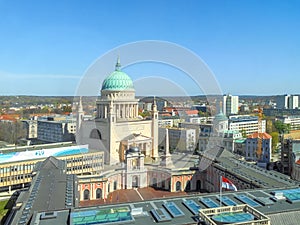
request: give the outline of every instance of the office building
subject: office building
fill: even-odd
[[[229,130],[237,130],[243,134],[245,136],[249,135],[256,132],[264,133],[266,130],[266,122],[265,120],[261,120],[259,125],[259,121],[257,116],[241,115],[237,116],[230,116],[229,119]]]
[[[297,109],[298,107],[298,96],[296,95],[280,95],[282,96],[277,96],[276,103],[276,107],[279,109]]]
[[[239,97],[238,96],[234,96],[227,94],[229,95],[223,95],[223,100],[222,104],[223,108],[223,112],[226,116],[235,115],[233,114],[238,114],[239,101]]]
[[[100,172],[104,167],[104,159],[103,152],[95,151],[90,150],[87,145],[75,146],[74,145],[62,147],[63,143],[59,145],[44,145],[26,146],[20,149],[15,149],[10,150],[2,149],[2,153],[0,156],[0,192],[6,191],[10,192],[12,190],[28,186],[32,179],[32,173],[34,168],[38,162],[43,161],[50,156],[54,156],[61,160],[66,160],[66,174],[95,174]]]
[[[54,116],[42,117],[37,119],[37,139],[40,141],[47,143],[63,142],[70,141],[75,141],[76,127],[76,118],[75,118],[71,116],[63,116],[57,115],[59,116]]]

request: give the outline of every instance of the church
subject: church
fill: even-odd
[[[131,147],[138,147],[143,155],[147,158],[158,159],[158,113],[155,99],[153,103],[151,115],[151,119],[143,119],[138,114],[138,101],[140,100],[135,98],[135,91],[132,79],[125,73],[121,69],[120,59],[118,58],[114,71],[106,77],[102,84],[101,93],[96,103],[97,112],[94,120],[83,121],[83,111],[81,101],[79,104],[77,119],[77,144],[89,144],[89,148],[104,151],[105,159],[105,164],[114,165],[125,161],[125,152]]]

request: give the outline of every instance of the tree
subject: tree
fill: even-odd
[[[246,138],[247,136],[246,132],[243,128],[241,131],[241,133],[243,138]]]
[[[0,128],[0,140],[7,142],[11,144],[17,144],[19,140],[26,137],[26,131],[23,126],[22,122],[18,121],[16,122],[0,122],[1,123]]]
[[[290,124],[286,124],[279,120],[277,120],[274,124],[275,127],[280,134],[282,134],[289,133],[290,129]]]
[[[277,132],[273,132],[269,134],[272,136],[272,153],[274,153],[278,144],[279,140],[279,133]]]

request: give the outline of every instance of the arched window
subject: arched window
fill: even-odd
[[[90,134],[90,138],[95,139],[100,139],[101,140],[102,139],[101,132],[97,129],[93,129]]]
[[[84,192],[84,200],[89,200],[90,198],[90,191],[87,189],[85,189]]]
[[[181,191],[181,183],[182,182],[178,181],[176,183],[176,191]]]
[[[96,190],[96,199],[101,199],[102,197],[102,189],[98,188]]]

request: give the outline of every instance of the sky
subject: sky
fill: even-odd
[[[259,95],[300,94],[300,1],[252,0],[220,0],[216,1],[192,0],[184,1],[178,0],[124,1],[120,0],[100,1],[95,0],[83,1],[44,0],[8,1],[0,0],[0,95],[40,95],[44,96],[63,95],[72,96],[78,94],[78,88],[91,68],[103,56],[114,49],[114,59],[107,63],[113,72],[119,46],[150,40],[172,43],[191,52],[201,59],[210,71],[222,93],[230,93],[236,95]],[[196,81],[192,79],[195,74],[187,74],[175,65],[153,62],[140,62],[124,66],[123,70],[134,80],[138,95],[191,95],[206,94],[203,88],[206,84],[206,78]],[[92,93],[100,93],[101,82],[108,74],[99,68],[95,72],[100,77]],[[119,52],[121,62],[128,62],[130,52]],[[168,51],[169,56],[182,60],[179,56]]]

